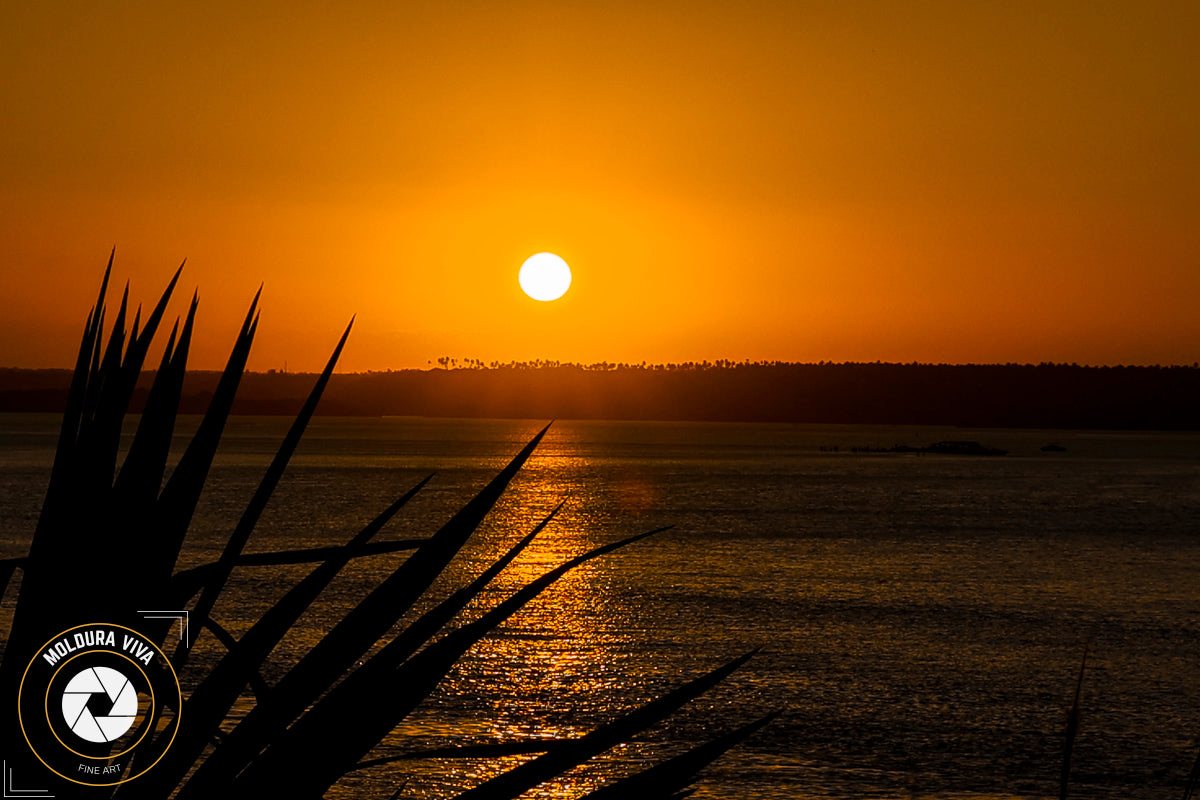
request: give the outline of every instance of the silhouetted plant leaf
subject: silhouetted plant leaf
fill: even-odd
[[[1183,800],[1191,800],[1198,785],[1200,785],[1200,754],[1198,754],[1196,759],[1193,764],[1192,768],[1185,786]]]
[[[261,289],[252,302],[210,402],[197,430],[161,492],[156,510],[159,533],[153,549],[153,564],[168,575],[173,571],[182,544],[221,438],[250,351],[257,325],[257,307]]]
[[[25,563],[23,558],[8,559],[0,560],[0,597],[7,591],[8,586],[11,581],[17,567]]]
[[[97,353],[103,314],[104,300],[115,254],[115,247],[109,258],[96,303],[89,314],[81,342],[64,412],[48,489],[38,525],[38,531],[46,531],[55,519],[55,512],[65,505],[60,499],[68,484],[74,482],[75,464],[75,454],[88,391],[92,362]],[[39,538],[35,532],[34,543]]]
[[[361,548],[414,496],[429,482],[429,475],[397,500],[357,534],[337,554],[318,566],[266,612],[223,657],[185,702],[184,713],[197,733],[181,732],[163,766],[161,776],[143,784],[148,792],[169,787],[173,770],[185,770],[202,752],[206,742],[201,732],[218,726],[243,690],[256,674],[259,666],[338,573],[352,558],[357,548]],[[260,699],[266,700],[271,693],[264,693]]]
[[[172,574],[232,407],[257,327],[260,290],[254,297],[201,424],[161,490],[182,393],[198,300],[194,294],[183,326],[172,329],[125,461],[117,472],[122,428],[147,354],[181,274],[181,265],[145,321],[138,306],[128,332],[128,283],[105,344],[106,297],[115,249],[83,332],[43,510],[26,557],[0,560],[0,583],[7,588],[19,566],[24,571],[6,654],[28,652],[69,617],[60,584],[67,583],[84,596],[105,596],[88,614],[165,635],[168,622],[132,618],[135,607],[181,608],[199,593],[190,615],[198,630],[209,630],[225,652],[153,739],[176,738],[167,756],[139,780],[96,795],[115,794],[122,800],[227,796],[318,796],[345,772],[410,757],[495,756],[537,752],[542,755],[472,790],[470,797],[508,797],[571,768],[661,720],[745,662],[746,655],[579,738],[485,744],[362,761],[371,748],[434,689],[466,651],[573,568],[666,528],[600,546],[542,575],[475,620],[446,630],[556,515],[558,507],[480,575],[419,616],[356,669],[354,665],[412,608],[476,529],[546,434],[544,428],[470,501],[429,539],[374,542],[372,537],[429,479],[420,482],[343,545],[253,553],[243,551],[315,409],[349,334],[347,328],[216,562]],[[271,688],[262,677],[262,663],[352,558],[414,550]],[[235,567],[314,563],[314,568],[237,639],[210,615]],[[684,796],[697,771],[769,720],[765,717],[614,785]],[[260,701],[226,736],[221,729],[233,704],[248,686]],[[7,657],[0,666],[5,687],[12,687],[21,662]],[[126,773],[146,765],[139,751],[123,765]],[[181,644],[172,660],[182,666],[190,652]],[[157,707],[148,725],[153,731],[162,720]],[[296,771],[296,759],[312,769]]]
[[[194,613],[202,617],[209,615],[254,528],[294,452],[313,414],[348,337],[353,324],[353,319],[346,329],[298,415],[294,421],[232,534],[218,562],[217,575],[205,587],[196,605]],[[188,649],[182,645],[176,651],[175,660],[181,663]]]
[[[198,300],[194,296],[182,332],[177,339],[178,321],[171,333],[145,404],[138,427],[116,482],[116,497],[119,504],[144,507],[151,506],[161,490],[180,399]]]
[[[562,748],[558,748],[499,775],[470,790],[457,795],[456,800],[508,800],[582,763],[657,723],[717,684],[752,657],[756,651],[752,651],[596,729]]]
[[[237,640],[217,622],[210,617],[202,619],[203,626],[211,632],[220,643],[224,645],[227,651],[232,650],[237,646]],[[257,668],[251,673],[247,679],[248,684],[258,699],[264,698],[270,690]]]
[[[1081,691],[1089,648],[1086,646],[1081,663],[1072,706],[1069,712],[1067,721],[1060,775],[1060,800],[1066,800],[1068,795],[1073,747],[1078,731],[1080,715]]]
[[[492,758],[543,753],[568,743],[573,739],[559,739],[536,738],[506,742],[495,742],[417,750],[390,756],[361,761],[355,765],[354,770],[364,770],[402,761],[441,758],[468,758],[472,759],[484,757]]]
[[[121,304],[96,376],[96,391],[93,397],[93,404],[84,417],[84,423],[80,433],[84,497],[87,502],[98,505],[111,486],[117,458],[122,423],[128,404],[124,389],[120,368],[126,333],[124,328],[128,303],[129,286],[127,282],[122,297]]]
[[[598,547],[571,560],[537,578],[478,619],[452,631],[393,670],[378,670],[369,662],[359,670],[367,677],[355,681],[353,674],[286,731],[280,733],[263,755],[250,764],[235,785],[248,797],[272,784],[282,791],[319,796],[343,774],[351,769],[364,755],[435,689],[466,651],[571,570],[591,560],[665,530],[661,528]],[[301,779],[280,774],[280,765],[287,763],[312,764]],[[336,742],[329,742],[326,731],[342,731]],[[321,763],[310,763],[319,754]]]
[[[402,616],[433,582],[466,541],[543,438],[548,428],[543,428],[500,473],[343,619],[279,681],[267,700],[251,710],[232,732],[224,745],[205,762],[204,768],[218,775],[228,775],[229,765],[239,765],[250,759],[342,676]]]
[[[82,537],[80,520],[95,509],[86,486],[84,465],[89,455],[82,445],[87,419],[97,393],[105,299],[115,253],[115,247],[109,258],[96,303],[89,314],[82,338],[67,400],[46,495],[26,558],[17,562],[24,571],[5,652],[28,652],[56,630],[70,604],[59,590],[61,580],[75,578],[81,570],[78,563],[60,563],[61,553],[72,551]],[[15,659],[5,659],[0,666],[0,686],[5,690],[3,703],[13,702],[21,667]]]
[[[235,567],[257,567],[308,564],[319,562],[345,554],[354,559],[370,556],[388,554],[416,549],[425,543],[426,539],[409,539],[379,542],[370,542],[355,546],[346,545],[263,552],[243,553],[236,560]],[[218,574],[219,565],[216,561],[181,571],[172,576],[170,597],[174,598],[173,603],[183,603],[190,599]]]
[[[584,796],[581,800],[614,800],[632,797],[664,797],[672,793],[684,792],[700,771],[729,750],[775,719],[781,713],[776,711],[646,770],[614,782]]]

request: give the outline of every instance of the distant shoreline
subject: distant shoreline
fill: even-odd
[[[825,423],[955,425],[961,426],[1078,429],[1200,430],[1200,367],[1086,367],[1075,365],[937,365],[884,363],[810,364],[719,363],[651,367],[620,365],[524,365],[334,374],[316,413],[328,415]],[[71,370],[0,368],[0,412],[58,412],[64,406]],[[234,408],[237,414],[295,414],[315,380],[314,373],[245,373]],[[189,373],[180,412],[203,413],[220,374],[214,370]],[[144,373],[132,405],[138,411],[155,373]]]

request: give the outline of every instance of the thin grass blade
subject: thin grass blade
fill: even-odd
[[[1073,747],[1077,736],[1080,719],[1081,693],[1089,648],[1086,646],[1081,663],[1074,695],[1073,703],[1068,716],[1065,734],[1064,748],[1060,774],[1060,800],[1067,800],[1069,788]]]
[[[1186,784],[1184,793],[1183,800],[1191,800],[1200,782],[1200,752],[1195,760]]]

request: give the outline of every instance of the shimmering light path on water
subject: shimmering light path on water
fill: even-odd
[[[1074,781],[1079,797],[1159,799],[1180,793],[1200,738],[1200,586],[1200,435],[1174,434],[641,423],[559,422],[448,578],[472,575],[560,502],[567,505],[539,542],[503,575],[488,603],[587,547],[662,525],[675,529],[574,572],[495,637],[470,653],[430,705],[404,723],[372,757],[452,744],[575,735],[751,647],[764,650],[725,685],[681,716],[582,776],[584,785],[780,706],[784,717],[706,772],[696,798],[1041,797],[1056,795],[1061,733],[1083,647],[1092,642]],[[317,419],[265,517],[252,550],[341,542],[398,494],[432,470],[438,477],[384,535],[399,538],[429,534],[542,425],[533,421]],[[189,541],[192,562],[212,558],[216,535],[232,525],[285,429],[286,420],[241,418],[232,423]],[[3,555],[19,555],[36,519],[57,429],[53,418],[0,415],[0,494]],[[410,778],[405,797],[444,797],[497,769],[496,763],[409,761],[360,771],[341,784],[342,797],[389,796],[397,775]],[[270,681],[397,560],[378,556],[355,564],[276,656]],[[302,571],[242,569],[233,601],[217,612],[235,632]],[[852,453],[849,448],[921,444],[943,439],[974,439],[1012,451],[998,458]],[[535,797],[572,797],[580,793],[544,786]],[[1041,451],[1052,440],[1067,452]]]

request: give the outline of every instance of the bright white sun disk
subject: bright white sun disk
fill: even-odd
[[[539,301],[551,301],[559,298],[568,290],[572,277],[569,267],[563,259],[553,253],[541,252],[529,257],[521,266],[518,278],[521,287],[528,296]]]

